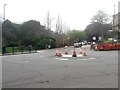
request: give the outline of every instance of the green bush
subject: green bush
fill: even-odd
[[[120,42],[120,39],[117,41]]]
[[[55,48],[56,47],[55,42],[55,40],[51,38],[43,38],[41,39],[36,43],[34,47],[36,48],[34,49],[43,49],[47,48],[47,45],[51,45],[51,48]]]
[[[12,48],[14,47],[6,47],[6,52],[9,53],[13,53],[13,48],[15,53],[16,51],[17,53],[17,48],[16,47]]]
[[[112,44],[112,41],[110,40],[106,40],[108,41],[104,41],[103,44]]]

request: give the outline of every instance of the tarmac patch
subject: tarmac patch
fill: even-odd
[[[45,56],[40,56],[42,58]]]

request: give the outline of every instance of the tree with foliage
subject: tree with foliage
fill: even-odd
[[[107,31],[112,29],[112,24],[110,22],[109,14],[108,16],[104,11],[101,10],[97,12],[97,14],[92,17],[91,22],[86,28],[85,31],[87,36],[87,40],[90,41],[92,41],[92,37],[94,36],[98,37],[101,36],[102,38],[106,38],[108,33],[109,32]]]
[[[105,39],[106,38],[108,37],[108,30],[111,30],[112,29],[112,25],[110,24],[106,24],[92,23],[94,24],[90,24],[86,27],[85,31],[87,36],[87,40],[90,41],[92,41],[92,37],[94,36],[98,37],[101,36],[101,38],[103,34]],[[102,31],[101,29],[102,26]]]
[[[31,21],[25,22],[21,25],[21,28],[19,32],[19,42],[21,39],[22,44],[27,45],[31,45],[35,39],[39,37],[40,33],[40,23],[34,20],[29,20]]]
[[[2,25],[2,31],[3,37],[2,35],[3,43],[4,45],[9,46],[26,46],[33,45],[33,47],[36,42],[37,44],[36,40],[37,42],[39,38],[44,37],[50,37],[50,36],[49,32],[50,33],[53,35],[54,34],[53,31],[49,31],[44,27],[46,26],[41,25],[40,22],[39,22],[35,20],[30,20],[25,22],[21,24],[17,24],[10,22],[12,21],[7,20],[3,22]]]
[[[72,45],[76,42],[80,42],[86,40],[86,33],[84,31],[76,30],[71,30],[73,31],[69,31],[66,36],[68,37],[66,38],[68,41],[69,45]]]
[[[97,14],[93,16],[91,20],[91,23],[96,23],[96,22],[100,24],[105,24],[109,23],[110,19],[109,17],[104,11],[100,10],[96,13]]]
[[[56,47],[55,43],[55,39],[50,37],[43,37],[39,39],[38,40],[35,44],[35,46],[34,44],[35,49],[43,49],[48,48],[48,45],[52,46],[49,48],[55,48]]]
[[[2,35],[3,39],[2,37],[3,43],[3,45],[10,46],[16,45],[17,39],[17,29],[11,21],[7,20],[3,22],[2,27]]]

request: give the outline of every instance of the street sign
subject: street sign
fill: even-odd
[[[96,39],[95,35],[92,39],[95,40],[96,40]]]
[[[99,40],[102,40],[102,37],[99,37]]]

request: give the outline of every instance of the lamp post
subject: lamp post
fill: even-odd
[[[3,19],[5,22],[5,6],[8,4],[4,4],[3,8],[4,10],[3,9],[4,13]]]
[[[6,48],[4,39],[2,39],[3,43],[2,44],[2,54],[4,55],[6,52]],[[3,21],[5,21],[5,6],[8,4],[4,4],[3,7],[3,15],[4,13],[3,17]],[[3,29],[4,31],[4,28]]]

